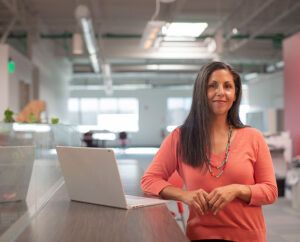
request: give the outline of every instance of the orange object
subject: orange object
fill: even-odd
[[[19,114],[16,118],[17,123],[18,122],[21,122],[30,123],[29,117],[31,113],[37,118],[39,122],[41,122],[40,117],[40,113],[44,111],[46,106],[46,105],[45,101],[41,100],[32,100],[32,101],[28,103],[25,107]]]

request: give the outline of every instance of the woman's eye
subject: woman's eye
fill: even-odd
[[[232,88],[232,85],[225,85],[226,88]]]
[[[215,86],[215,84],[209,84],[208,87],[210,88],[214,88]]]

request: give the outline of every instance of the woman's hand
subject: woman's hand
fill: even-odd
[[[209,206],[211,210],[214,215],[218,214],[225,206],[237,197],[238,197],[240,191],[239,186],[240,185],[233,184],[232,185],[222,186],[224,187],[219,187],[215,189],[208,194],[207,199]]]
[[[209,209],[209,205],[207,201],[207,199],[208,193],[202,189],[198,189],[200,190],[189,191],[185,191],[182,196],[182,198],[181,200],[186,204],[191,206],[195,208],[196,212],[200,215],[204,215],[204,213],[208,213]]]
[[[167,186],[160,192],[160,196],[164,198],[169,199],[180,201],[195,208],[195,210],[199,215],[203,215],[204,213],[208,213],[210,209],[215,214],[216,214],[235,198],[238,198],[242,200],[247,203],[249,203],[251,199],[251,192],[250,187],[246,185],[234,184],[230,185],[217,188],[211,191],[210,195],[204,190],[202,189],[191,191],[184,190],[173,186]]]

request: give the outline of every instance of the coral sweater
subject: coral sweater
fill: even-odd
[[[179,138],[180,130],[179,128],[174,131],[165,139],[151,164],[141,180],[141,184],[142,188],[145,192],[158,195],[164,187],[172,185],[166,181],[176,169],[184,182],[187,190],[204,189],[208,194],[215,188],[232,184],[244,184],[249,186],[251,190],[251,199],[249,204],[237,198],[228,204],[216,215],[209,213],[201,216],[196,213],[193,207],[189,207],[190,210],[186,232],[187,236],[192,240],[207,239],[220,239],[231,240],[240,242],[245,241],[254,241],[259,242],[266,241],[266,228],[261,205],[273,203],[277,197],[277,188],[272,161],[268,147],[261,133],[255,129],[247,127],[238,130],[232,141],[229,152],[229,158],[223,173],[219,178],[212,177],[207,169],[200,170],[199,168],[194,168],[184,163],[176,154],[176,149]],[[225,151],[221,154],[217,155],[212,153],[210,157],[212,164],[217,165],[222,164],[225,155]]]

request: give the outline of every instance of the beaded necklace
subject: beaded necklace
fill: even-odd
[[[218,178],[221,176],[225,168],[226,164],[228,160],[229,146],[230,148],[231,142],[231,136],[232,130],[232,126],[231,124],[229,128],[228,141],[225,156],[223,163],[219,166],[214,166],[216,165],[211,164],[211,161],[209,157],[206,152],[207,164],[208,168],[211,175],[212,176]],[[212,171],[211,167],[218,169],[223,168],[219,174],[218,175],[214,175]]]

